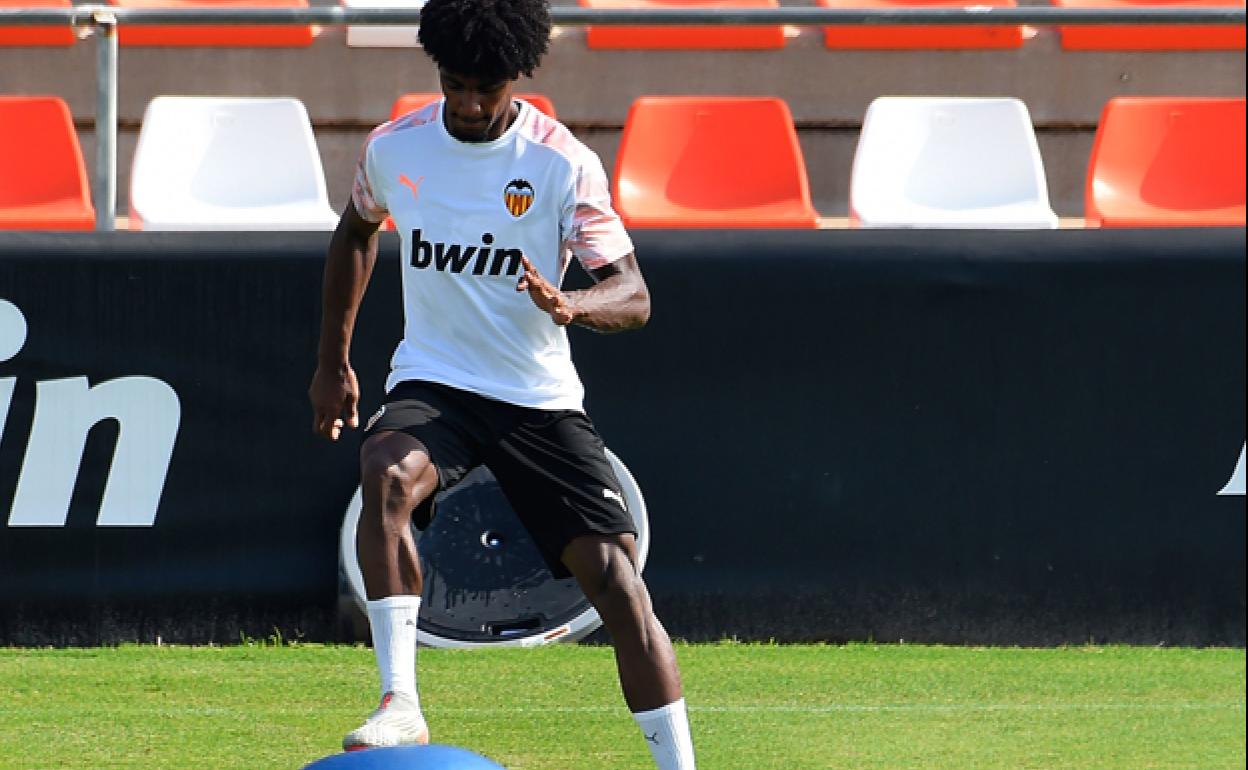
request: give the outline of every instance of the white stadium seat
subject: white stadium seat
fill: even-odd
[[[329,204],[322,164],[309,117],[301,101],[290,98],[195,97],[163,96],[152,99],[145,112],[134,157],[130,188],[130,228],[148,230],[333,230],[339,218]]]
[[[347,45],[351,47],[419,47],[417,36],[418,25],[348,25],[346,35]],[[424,0],[342,0],[342,5],[347,8],[375,8],[419,10],[423,8]]]
[[[867,110],[853,162],[849,194],[850,221],[853,226],[875,228],[1055,229],[1059,220],[1050,206],[1046,177],[1035,134],[1027,108],[1019,99],[1010,98],[883,97],[874,100]]]

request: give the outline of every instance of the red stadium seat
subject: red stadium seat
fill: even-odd
[[[776,98],[734,97],[659,96],[636,99],[628,113],[616,161],[613,189],[615,207],[629,227],[786,228],[817,228],[818,216],[811,201],[807,172],[790,111],[784,101]]]
[[[0,46],[68,46],[74,44],[76,38],[72,29],[67,24],[60,26],[0,26]],[[70,8],[74,4],[69,0],[0,0],[0,8]]]
[[[311,45],[319,29],[312,25],[123,25],[119,27],[119,43],[126,46],[227,47],[302,47]],[[232,8],[309,8],[307,0],[110,0],[111,4],[125,8],[178,8],[189,9]]]
[[[1139,25],[1065,25],[1060,27],[1061,46],[1069,50],[1232,50],[1245,48],[1245,29],[1243,25],[1170,25],[1143,24]],[[1245,0],[1053,0],[1054,6],[1071,8],[1143,8],[1163,6],[1220,7],[1245,7]]]
[[[394,120],[401,116],[418,109],[443,97],[440,93],[410,93],[402,95],[396,99],[392,106],[390,120]],[[533,106],[551,118],[557,117],[554,105],[550,98],[541,94],[523,93],[517,93],[515,96],[528,102]]]
[[[1120,97],[1110,100],[1103,110],[1092,152],[1086,186],[1086,219],[1089,226],[1118,227],[1177,226],[1245,226],[1245,98],[1221,98]]]
[[[707,26],[686,25],[652,26],[590,25],[586,30],[587,44],[590,49],[776,49],[785,47],[784,26],[723,25]],[[579,0],[580,5],[588,8],[619,9],[719,8],[724,9],[757,8],[774,8],[779,6],[778,0]]]
[[[61,98],[49,96],[0,96],[0,230],[91,230],[95,224],[95,212],[90,199],[89,183],[77,134],[67,105]]]
[[[840,49],[967,49],[1020,48],[1024,41],[1024,28],[1020,25],[832,25],[824,27],[825,47]],[[818,0],[819,5],[826,8],[854,9],[959,8],[966,6],[965,0]],[[1016,0],[990,0],[976,5],[995,7],[1016,7]]]

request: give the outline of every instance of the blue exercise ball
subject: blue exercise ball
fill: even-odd
[[[466,749],[447,745],[432,744],[423,746],[418,745],[378,748],[336,754],[323,758],[305,766],[304,770],[506,770],[502,766],[484,757]]]

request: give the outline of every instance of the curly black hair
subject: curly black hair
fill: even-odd
[[[551,23],[547,0],[428,0],[420,13],[419,40],[426,52],[440,68],[457,74],[490,79],[514,79],[523,74],[531,77],[548,47]]]

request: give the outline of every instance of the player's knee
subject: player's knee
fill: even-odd
[[[423,455],[410,455],[396,459],[379,452],[361,454],[361,483],[367,496],[379,502],[380,513],[384,516],[395,511],[409,511],[432,493],[436,484],[436,471]]]
[[[592,581],[582,581],[589,583],[584,591],[606,621],[610,616],[620,613],[635,614],[639,608],[648,606],[648,596],[644,583],[632,562],[624,554],[619,554],[616,558],[612,558],[603,563]]]

